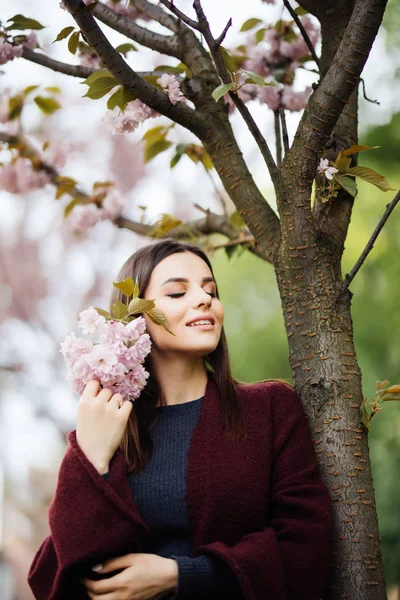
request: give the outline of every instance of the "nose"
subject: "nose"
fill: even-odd
[[[205,306],[210,306],[212,301],[212,296],[206,292],[201,288],[199,294],[198,302],[198,306],[207,305]]]

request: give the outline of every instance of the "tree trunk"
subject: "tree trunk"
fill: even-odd
[[[352,293],[348,291],[335,302],[341,283],[335,261],[317,231],[310,229],[301,241],[289,241],[292,236],[283,234],[280,255],[274,268],[280,293],[289,345],[289,358],[293,373],[295,389],[301,397],[310,422],[311,431],[323,478],[330,490],[335,513],[335,537],[332,570],[325,599],[377,600],[386,599],[383,564],[368,449],[367,431],[360,421],[359,407],[362,399],[361,372],[357,362],[353,338],[353,330],[350,307]]]

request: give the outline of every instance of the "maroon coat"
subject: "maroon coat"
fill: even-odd
[[[192,557],[206,552],[221,558],[233,571],[247,600],[320,600],[327,582],[332,550],[332,506],[328,489],[321,480],[307,420],[296,393],[284,383],[266,382],[238,385],[237,389],[243,408],[248,434],[245,440],[236,443],[225,437],[219,404],[219,390],[213,378],[209,377],[199,419],[192,436],[189,452],[187,474],[187,504],[192,536]],[[128,485],[124,455],[118,450],[111,461],[109,478],[104,480],[78,446],[75,429],[68,434],[69,443],[59,471],[57,486],[49,511],[50,536],[45,539],[35,556],[29,572],[28,581],[37,600],[88,600],[87,594],[78,577],[90,572],[91,566],[109,558],[141,550],[141,541],[150,531],[141,518]]]

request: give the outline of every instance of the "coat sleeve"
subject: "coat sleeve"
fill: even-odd
[[[49,508],[49,517],[50,535],[43,541],[34,558],[28,574],[28,582],[36,600],[88,600],[88,595],[80,581],[80,577],[100,578],[90,568],[97,563],[129,552],[140,551],[140,536],[149,532],[147,526],[142,520],[132,498],[126,478],[124,457],[117,451],[110,464],[109,476],[106,480],[100,475],[78,445],[75,430],[68,434],[68,445],[59,470],[56,490]]]
[[[263,530],[250,533],[242,538],[237,544],[230,546],[218,541],[211,544],[200,546],[200,551],[216,555],[225,561],[235,574],[247,600],[321,600],[327,582],[332,554],[333,534],[332,504],[328,489],[319,476],[319,469],[307,419],[302,408],[300,400],[295,391],[284,384],[274,384],[279,385],[272,401],[273,457],[268,512],[266,526]]]

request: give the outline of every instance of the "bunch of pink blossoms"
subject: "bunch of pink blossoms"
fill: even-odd
[[[5,64],[15,58],[21,57],[23,53],[23,48],[27,48],[30,50],[34,50],[37,45],[37,37],[35,33],[31,32],[25,39],[21,44],[14,45],[8,41],[4,37],[0,37],[0,65]]]
[[[14,194],[28,192],[36,189],[43,188],[46,184],[50,182],[50,177],[47,172],[42,169],[37,171],[33,170],[32,164],[30,160],[19,156],[14,162],[6,165],[0,166],[0,188]]]
[[[158,112],[154,110],[138,99],[127,103],[123,111],[118,106],[111,110],[107,111],[103,119],[108,130],[113,134],[129,133],[135,131],[139,124],[147,119],[161,116]],[[168,96],[171,103],[176,104],[182,97],[179,82],[175,76],[170,74],[165,73],[157,79],[157,82]]]
[[[95,202],[87,204],[77,204],[73,209],[68,217],[68,220],[74,230],[78,232],[83,232],[91,228],[100,221],[109,219],[113,220],[119,216],[126,208],[126,201],[118,189],[112,188],[97,188],[94,198],[105,192],[105,196],[102,201],[99,208]]]
[[[92,379],[97,379],[103,387],[109,388],[114,393],[120,393],[127,400],[136,400],[146,384],[149,374],[142,365],[151,348],[150,336],[145,331],[145,321],[143,317],[137,317],[126,324],[116,320],[108,320],[98,312],[93,306],[79,313],[78,325],[85,335],[100,338],[100,342],[94,343],[88,339],[76,337],[74,333],[69,334],[61,344],[60,349],[65,361],[68,373],[67,377],[70,385],[74,392],[81,396],[87,383]]]

